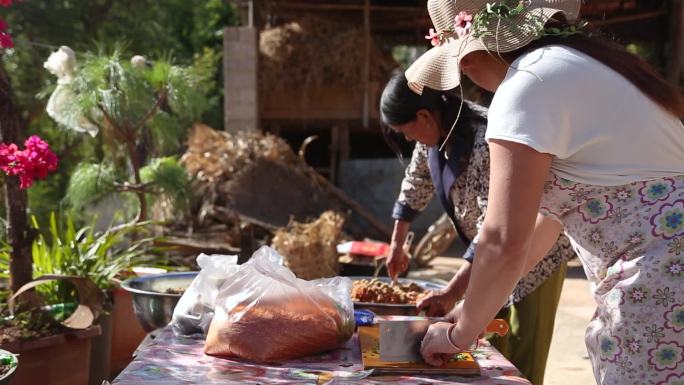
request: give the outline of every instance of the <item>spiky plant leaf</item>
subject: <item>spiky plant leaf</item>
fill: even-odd
[[[194,78],[190,72],[185,68],[177,67],[173,67],[170,73],[167,86],[168,94],[168,102],[171,109],[181,120],[187,124],[197,121],[208,108],[208,101],[199,84],[199,79]]]
[[[146,166],[141,169],[141,177],[144,183],[150,183],[156,188],[173,200],[177,208],[181,209],[186,206],[190,195],[190,182],[186,171],[178,162],[174,157],[165,157],[163,158],[155,158]]]
[[[178,153],[185,135],[185,130],[183,125],[178,121],[177,117],[172,116],[164,111],[161,111],[153,116],[148,125],[154,142],[156,143],[158,152],[161,155],[166,155]]]
[[[80,165],[74,172],[70,180],[66,195],[66,199],[70,206],[76,209],[81,208],[87,204],[95,202],[108,194],[114,192],[114,187],[117,177],[112,166],[101,164],[94,164],[86,163]]]
[[[147,234],[147,222],[133,225],[121,226],[102,232],[96,232],[92,225],[77,229],[71,217],[67,216],[59,222],[53,212],[47,228],[41,227],[35,217],[32,218],[33,226],[40,233],[32,245],[33,267],[34,278],[47,274],[64,274],[90,278],[99,288],[106,289],[111,287],[113,278],[122,271],[141,264],[161,264],[163,259],[147,252],[152,246],[152,239],[143,236]],[[72,286],[60,281],[41,285],[38,289],[50,303],[67,302],[75,299],[75,293]],[[2,252],[0,252],[0,269],[2,269]],[[136,237],[131,239],[130,234],[136,232]]]
[[[9,279],[9,264],[11,252],[12,250],[9,244],[2,239],[0,239],[0,278],[5,279]]]
[[[151,69],[144,72],[144,75],[153,88],[157,90],[164,88],[166,86],[172,66],[169,61],[165,60],[156,60],[153,64]]]

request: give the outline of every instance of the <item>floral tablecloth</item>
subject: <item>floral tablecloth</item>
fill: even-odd
[[[208,356],[203,353],[204,340],[200,337],[179,337],[174,335],[169,326],[161,331],[153,341],[138,351],[135,360],[113,381],[112,385],[165,385],[198,384],[208,385],[217,384],[410,384],[478,384],[482,385],[499,384],[503,385],[530,384],[511,363],[504,358],[496,349],[490,346],[482,346],[473,354],[481,369],[481,375],[468,377],[436,375],[402,376],[373,375],[372,371],[364,371],[361,362],[361,356],[356,335],[342,348],[335,351],[294,361],[290,361],[279,366],[257,365],[242,361],[225,359]]]

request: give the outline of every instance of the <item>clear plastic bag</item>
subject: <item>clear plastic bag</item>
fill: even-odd
[[[200,333],[206,333],[213,317],[215,301],[220,288],[224,283],[237,269],[237,256],[199,254],[196,261],[201,270],[180,299],[174,310],[172,320],[172,327],[175,333],[185,335]]]
[[[223,356],[235,356],[258,362],[274,362],[301,357],[337,348],[352,336],[354,328],[353,306],[350,295],[352,283],[348,278],[340,277],[310,281],[299,279],[288,269],[282,266],[282,256],[269,247],[261,247],[246,264],[240,265],[222,287],[216,299],[215,314],[208,331],[204,349],[207,354]]]

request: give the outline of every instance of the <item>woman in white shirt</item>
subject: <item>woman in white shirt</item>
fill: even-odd
[[[505,301],[518,280],[551,248],[562,230],[569,237],[583,263],[598,309],[588,328],[585,339],[598,384],[673,384],[684,381],[684,138],[684,101],[681,95],[646,64],[615,45],[587,33],[576,22],[580,0],[546,0],[489,2],[472,0],[428,0],[428,9],[436,29],[427,36],[435,45],[405,73],[411,87],[419,93],[424,85],[434,89],[451,89],[459,84],[461,71],[479,86],[496,93],[490,109],[486,138],[491,149],[489,202],[465,299],[449,315],[453,323],[434,323],[423,340],[422,354],[430,364],[441,365],[445,353],[453,353],[470,346]]]

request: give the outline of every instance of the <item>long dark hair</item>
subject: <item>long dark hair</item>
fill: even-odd
[[[425,87],[422,94],[417,94],[410,89],[406,78],[403,73],[394,73],[384,88],[380,101],[380,116],[383,135],[386,141],[395,153],[400,154],[399,146],[393,136],[391,126],[400,125],[411,122],[417,118],[417,112],[422,109],[430,111],[438,120],[440,130],[444,136],[455,122],[461,101],[459,96],[453,91],[447,91],[441,92]],[[454,140],[466,140],[472,143],[474,135],[472,130],[464,129],[458,122],[453,134]],[[460,118],[471,116],[473,112],[468,104],[464,104]]]
[[[684,99],[678,88],[665,80],[653,67],[640,57],[630,53],[622,46],[609,39],[597,30],[589,28],[586,33],[564,37],[552,36],[545,36],[518,50],[500,55],[509,63],[526,53],[538,48],[551,45],[563,45],[584,53],[614,70],[628,80],[649,98],[660,106],[679,118],[684,117]],[[553,27],[566,27],[570,25],[562,18],[554,18],[546,25]]]

